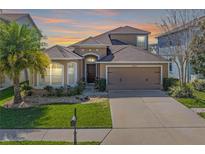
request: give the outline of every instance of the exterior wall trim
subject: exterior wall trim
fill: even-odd
[[[108,68],[113,67],[160,67],[160,83],[161,87],[163,84],[163,65],[106,65],[106,84],[108,84]]]
[[[73,63],[74,65],[75,63],[75,84],[77,84],[78,78],[78,74],[79,76],[78,71],[78,64],[75,62],[68,62],[67,65],[67,75],[66,73],[67,81],[67,85],[69,85],[69,81],[68,68],[69,68],[68,65]]]
[[[83,57],[91,55],[93,55],[97,57],[98,60],[100,57],[98,54],[91,52],[87,52],[89,53],[86,53],[82,55]]]
[[[52,60],[80,60],[84,58],[82,58],[49,58]]]
[[[122,64],[120,63],[124,64],[128,63],[127,64],[133,63],[137,64],[140,63],[138,64],[144,63],[142,64],[147,63],[152,63],[150,64],[160,63],[169,63],[169,61],[121,61],[113,62],[115,61],[111,62],[113,61],[109,62],[103,62],[99,61],[95,63],[99,63],[112,64]]]

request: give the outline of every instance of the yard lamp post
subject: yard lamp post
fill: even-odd
[[[74,129],[73,133],[74,137],[73,140],[74,138],[74,145],[77,145],[77,128],[76,127],[77,123],[77,119],[76,108],[74,110],[74,115],[73,115],[70,123],[72,128]]]

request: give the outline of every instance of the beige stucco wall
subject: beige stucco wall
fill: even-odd
[[[83,77],[83,60],[52,60],[52,63],[58,63],[63,65],[64,67],[64,83],[66,86],[67,82],[67,64],[70,62],[76,62],[77,64],[77,71],[78,69],[77,76],[77,81],[80,81]],[[33,85],[36,86],[37,86],[37,74],[36,72],[33,76]]]
[[[100,69],[99,73],[99,77],[102,78],[106,78],[106,65],[134,65],[132,66],[139,65],[162,65],[163,69],[163,78],[169,77],[168,76],[168,64],[166,63],[156,63],[152,64],[144,63],[140,63],[136,64],[136,63],[125,64],[121,63],[123,64],[99,64],[99,71]]]
[[[137,37],[138,35],[134,34],[112,34],[110,35],[111,39],[114,39],[119,40],[125,43],[136,46],[137,41]],[[146,50],[148,47],[148,43],[147,45],[148,41],[148,35],[140,35],[138,36],[146,36],[146,46],[147,44]]]

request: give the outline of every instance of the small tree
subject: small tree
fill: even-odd
[[[41,49],[44,44],[42,43],[41,42],[41,38],[36,30],[27,26],[28,25],[20,25],[15,22],[7,23],[0,22],[0,72],[6,75],[13,81],[14,93],[14,103],[21,103],[22,99],[20,91],[20,74],[23,70],[28,69],[32,72],[34,71],[43,74],[48,65],[49,65],[50,61],[47,55],[43,53]]]
[[[180,84],[181,85],[185,84],[188,81],[187,72],[191,57],[196,53],[190,48],[190,46],[192,39],[196,34],[196,32],[197,26],[201,18],[200,18],[204,13],[204,11],[200,10],[168,10],[167,12],[167,16],[161,19],[161,23],[159,24],[158,24],[163,34],[169,34],[165,36],[167,40],[166,39],[167,44],[166,45],[168,49],[167,51],[167,55],[176,65],[178,69]]]
[[[200,30],[201,34],[194,37],[191,44],[191,48],[195,54],[193,54],[191,61],[193,69],[194,69],[195,73],[199,74],[203,74],[201,75],[205,76],[205,21],[201,21],[203,22],[200,22]]]

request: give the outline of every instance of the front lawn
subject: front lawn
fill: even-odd
[[[0,91],[0,106],[1,106],[7,101],[11,100],[13,97],[13,87],[11,87]]]
[[[77,113],[78,121],[77,126],[80,128],[102,128],[111,127],[112,125],[109,104],[108,99],[106,99],[105,101],[87,104],[83,104],[63,105],[48,105],[36,107],[21,109],[6,109],[2,107],[0,107],[0,128],[70,128],[70,121],[73,114],[74,108],[77,108]]]
[[[176,100],[183,104],[189,108],[205,108],[205,92],[196,91],[194,92],[195,98],[179,98]]]
[[[73,142],[59,141],[0,141],[0,145],[73,145]],[[94,141],[90,142],[79,142],[78,145],[98,145],[101,143],[99,142]]]
[[[9,88],[1,92],[0,101],[0,128],[70,128],[70,121],[73,114],[74,108],[77,108],[77,116],[78,120],[77,124],[78,128],[111,128],[112,126],[111,116],[109,103],[108,99],[102,99],[98,100],[94,103],[80,104],[62,104],[48,105],[44,105],[36,107],[20,109],[6,109],[1,106],[8,100],[12,98],[12,90]]]

